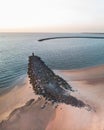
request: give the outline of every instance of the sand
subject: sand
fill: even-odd
[[[58,130],[103,130],[104,128],[104,111],[103,113],[104,107],[104,65],[99,66],[76,70],[62,70],[64,71],[55,70],[55,72],[61,76],[72,86],[74,90],[76,90],[73,94],[73,91],[71,94],[80,99],[88,104],[92,107],[92,111],[89,111],[84,108],[76,108],[69,105],[61,104],[56,108],[50,103],[47,104],[45,108],[40,107],[45,103],[44,99],[39,100],[37,103],[36,99],[32,104],[28,105],[25,105],[25,106],[14,111],[8,118],[8,120],[4,121],[0,126],[0,130],[3,128],[6,130]],[[32,89],[30,88],[29,87],[29,83],[28,83],[23,86],[18,88],[18,87],[15,88],[5,95],[0,98],[0,104],[3,103],[0,106],[0,113],[2,113],[2,116],[1,115],[0,118],[4,119],[3,118],[5,114],[8,110],[11,111],[18,106],[23,105],[23,103],[30,99],[34,98],[35,94],[34,94]],[[4,111],[4,106],[5,106],[7,105],[9,109],[5,109]],[[16,100],[12,98],[16,96]],[[24,124],[25,122],[26,126]]]
[[[30,79],[26,78],[24,84],[22,84],[18,86],[16,86],[5,94],[0,96],[0,121],[1,121],[7,118],[8,116],[14,109],[24,105],[27,101],[33,98],[37,99],[37,98],[36,94],[35,96],[33,90],[30,84],[29,85],[29,80]]]
[[[45,101],[42,97],[41,101],[40,99],[36,101],[33,101],[31,104],[23,106],[23,107],[17,109],[11,113],[7,121],[1,123],[0,128],[0,130],[45,130],[47,126],[51,119],[52,120],[54,118],[55,114],[55,110],[52,105],[53,104],[49,103],[48,104],[45,108],[45,109],[42,108],[42,104],[43,106]]]
[[[73,87],[76,92],[72,93],[72,95],[82,100],[88,104],[92,107],[93,111],[87,111],[84,109],[75,108],[71,106],[63,104],[59,106],[59,107],[56,111],[56,116],[53,121],[52,120],[48,126],[47,125],[47,130],[87,130],[104,130],[104,65],[102,65],[100,66],[94,67],[76,70],[69,70],[55,71],[56,73],[61,75],[64,79],[66,79],[69,84]]]

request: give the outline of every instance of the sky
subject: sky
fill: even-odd
[[[104,0],[0,0],[0,32],[104,32]]]

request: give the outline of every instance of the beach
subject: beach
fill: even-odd
[[[26,102],[33,98],[34,100],[34,98],[37,99],[37,96],[35,95],[34,94],[32,87],[29,83],[29,80],[26,76],[25,81],[24,83],[21,83],[13,88],[9,90],[4,94],[0,95],[0,121],[1,121],[7,118],[10,113],[15,109],[21,106],[25,105]]]
[[[1,113],[0,119],[2,122],[0,124],[0,130],[4,129],[7,130],[12,130],[10,129],[17,130],[27,130],[25,129],[30,130],[28,129],[35,130],[60,130],[92,130],[103,130],[104,126],[104,114],[103,110],[104,106],[104,99],[103,101],[104,95],[103,93],[104,89],[104,65],[99,65],[101,66],[97,66],[88,68],[72,70],[54,70],[54,72],[65,79],[71,86],[71,87],[76,91],[70,94],[74,96],[81,100],[90,105],[92,109],[89,112],[87,109],[83,108],[77,108],[70,105],[66,105],[63,103],[58,104],[58,107],[55,103],[54,105],[50,102],[49,102],[44,106],[45,102],[44,98],[40,98],[40,99],[35,95],[30,84],[29,83],[28,78],[26,79],[26,83],[20,87],[17,86],[4,95],[1,96],[0,101],[0,115]],[[26,103],[26,102],[30,100],[30,104],[29,101],[26,106]],[[31,103],[30,99],[34,99]]]

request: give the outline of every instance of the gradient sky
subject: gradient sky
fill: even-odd
[[[0,0],[0,32],[15,31],[20,31],[45,32],[104,32],[104,0]]]

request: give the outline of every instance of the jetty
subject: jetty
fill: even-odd
[[[79,38],[84,39],[104,39],[104,37],[102,36],[66,36],[68,37],[64,36],[65,37],[52,37],[44,38],[37,40],[40,42],[48,40],[62,39],[74,39],[72,38],[77,39],[81,39]]]
[[[29,56],[28,71],[28,76],[30,80],[30,84],[31,84],[35,93],[35,94],[43,96],[45,99],[52,102],[69,104],[76,107],[86,107],[86,105],[83,101],[79,100],[75,97],[74,97],[70,94],[74,92],[74,91],[70,85],[62,78],[54,73],[41,59],[40,57],[34,55],[34,53],[33,52],[31,56]]]

